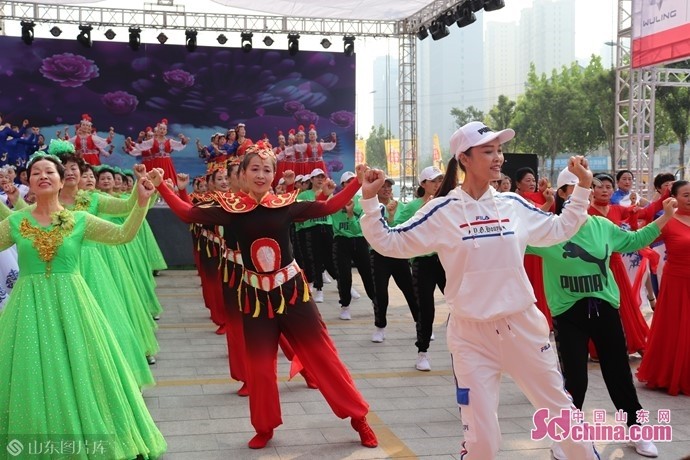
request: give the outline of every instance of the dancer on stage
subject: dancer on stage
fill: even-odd
[[[142,157],[142,162],[148,170],[155,168],[162,168],[165,172],[165,178],[174,181],[176,180],[176,173],[171,156],[172,151],[179,151],[184,149],[190,140],[181,133],[178,136],[179,140],[167,137],[168,129],[168,119],[162,119],[156,126],[152,137],[135,144],[128,140],[129,144],[134,146],[132,155],[138,156],[136,152],[140,152]]]
[[[79,253],[84,240],[109,244],[121,244],[133,238],[147,211],[153,187],[145,181],[137,186],[138,203],[123,226],[117,226],[84,212],[69,212],[58,202],[58,194],[64,183],[64,169],[59,159],[50,155],[34,155],[28,164],[30,185],[36,196],[36,206],[16,212],[0,223],[0,250],[17,243],[21,274],[0,320],[0,405],[0,444],[5,445],[11,440],[58,444],[69,440],[78,446],[88,446],[101,441],[105,446],[107,459],[159,458],[166,449],[166,444],[148,412],[137,383],[112,332],[79,271]]]
[[[263,448],[273,436],[273,431],[282,423],[276,376],[276,360],[279,335],[283,333],[305,366],[313,375],[320,390],[335,413],[341,418],[350,417],[353,428],[359,433],[362,445],[374,448],[377,444],[376,436],[365,420],[369,407],[357,390],[349,373],[339,357],[314,302],[310,299],[306,281],[294,260],[289,242],[289,224],[294,220],[302,220],[327,215],[343,207],[355,195],[365,171],[363,166],[358,167],[358,179],[328,201],[296,202],[296,192],[278,196],[272,195],[270,191],[276,164],[270,144],[260,142],[249,148],[240,166],[240,177],[249,193],[216,194],[214,202],[194,207],[182,201],[161,183],[161,174],[156,170],[149,175],[174,212],[186,222],[197,222],[210,225],[224,225],[237,237],[242,256],[244,271],[240,290],[246,350],[251,421],[257,433],[249,442],[249,448]]]
[[[82,119],[78,126],[74,137],[68,138],[67,129],[64,130],[68,141],[75,145],[76,154],[83,158],[85,162],[94,165],[101,165],[100,156],[108,157],[110,154],[109,148],[115,133],[113,128],[111,127],[107,138],[101,138],[93,131],[92,118],[87,114],[83,114]]]
[[[370,171],[363,186],[361,204],[365,214],[361,223],[364,234],[374,250],[391,257],[409,258],[436,252],[448,276],[445,295],[451,311],[447,331],[447,340],[453,362],[457,401],[461,412],[465,442],[461,457],[465,460],[495,459],[501,442],[497,413],[501,373],[509,373],[536,408],[547,408],[554,416],[564,409],[575,409],[563,387],[562,376],[558,370],[556,354],[549,347],[549,331],[544,317],[534,305],[535,298],[524,270],[523,257],[527,245],[548,246],[564,241],[573,236],[587,217],[586,210],[592,177],[584,157],[571,157],[568,168],[578,176],[579,183],[562,215],[556,216],[539,210],[515,194],[499,193],[489,186],[489,181],[499,178],[504,159],[500,145],[514,138],[512,129],[495,132],[480,122],[470,122],[456,131],[450,139],[452,157],[446,169],[446,176],[437,198],[430,200],[406,223],[390,229],[375,195],[386,179],[382,171]],[[570,459],[593,460],[596,455],[591,443],[578,443],[568,440],[563,443],[564,450]],[[458,167],[466,173],[463,184],[457,188]],[[500,268],[496,266],[496,260],[501,260]]]

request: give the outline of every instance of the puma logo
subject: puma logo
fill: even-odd
[[[563,259],[572,258],[578,258],[586,262],[596,264],[599,268],[607,284],[608,284],[607,276],[608,274],[606,262],[608,257],[608,244],[606,244],[605,253],[605,257],[602,259],[596,257],[592,255],[585,249],[573,242],[569,241],[563,247]]]

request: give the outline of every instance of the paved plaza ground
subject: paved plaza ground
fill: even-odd
[[[217,336],[201,297],[199,279],[194,271],[171,271],[163,272],[157,279],[158,293],[165,310],[159,323],[158,337],[162,349],[153,368],[158,386],[145,391],[146,403],[168,443],[168,451],[163,460],[314,459],[460,459],[461,423],[454,397],[454,382],[446,346],[444,322],[448,311],[442,297],[438,294],[435,337],[430,350],[432,372],[416,371],[415,327],[404,299],[392,282],[386,339],[382,344],[372,343],[373,317],[371,303],[366,297],[352,302],[352,321],[340,321],[336,283],[325,286],[325,301],[319,308],[342,358],[371,407],[368,419],[379,437],[379,448],[363,448],[347,420],[338,419],[330,410],[318,390],[308,389],[300,376],[288,382],[288,361],[279,354],[279,384],[284,422],[264,450],[250,450],[246,443],[255,434],[249,421],[248,400],[235,394],[241,384],[229,379],[226,342],[224,336]],[[548,441],[530,441],[533,408],[508,375],[502,379],[499,413],[502,441],[499,459],[551,459]],[[690,454],[690,398],[648,390],[636,383],[642,406],[651,411],[651,418],[655,423],[658,409],[671,409],[673,442],[657,443],[660,459],[676,460]],[[591,363],[585,413],[590,422],[593,409],[607,409],[610,421],[614,411],[597,364]],[[643,459],[629,445],[597,443],[602,459]],[[638,366],[641,358],[632,356],[631,366]],[[359,278],[355,276],[355,286],[363,293]]]

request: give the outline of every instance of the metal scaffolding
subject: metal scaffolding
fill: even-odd
[[[677,69],[656,67],[633,69],[631,55],[632,33],[632,0],[618,0],[618,28],[616,48],[616,96],[615,141],[615,162],[613,170],[628,169],[634,172],[637,180],[642,182],[648,197],[655,191],[650,185],[655,175],[654,166],[655,147],[654,140],[655,112],[655,93],[658,86],[690,87],[690,69]],[[680,165],[681,171],[685,165]]]
[[[417,70],[416,61],[417,39],[415,34],[406,34],[399,37],[399,107],[401,158],[401,175],[400,180],[401,188],[400,193],[401,197],[414,196],[414,189],[416,184],[417,168]]]
[[[228,14],[191,12],[172,9],[167,10],[158,5],[151,5],[152,9],[142,10],[73,5],[32,3],[8,1],[0,3],[0,19],[21,21],[30,19],[36,23],[74,24],[87,24],[100,27],[132,27],[136,26],[157,29],[181,30],[192,29],[221,32],[238,32],[249,31],[265,33],[283,34],[296,33],[308,35],[350,35],[364,37],[397,37],[400,33],[401,21],[392,21],[321,19],[266,15]]]

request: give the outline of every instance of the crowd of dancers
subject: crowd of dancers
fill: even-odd
[[[113,128],[106,139],[97,136],[90,117],[84,115],[73,137],[64,131],[30,156],[1,168],[2,201],[0,210],[0,380],[0,443],[23,436],[70,436],[79,441],[108,436],[108,458],[158,458],[167,447],[146,408],[140,390],[155,383],[150,368],[159,349],[154,331],[162,309],[156,296],[154,274],[167,267],[144,215],[159,195],[190,228],[204,302],[219,335],[226,335],[230,378],[242,383],[238,395],[248,396],[251,422],[256,432],[247,445],[258,450],[267,445],[282,422],[276,374],[278,347],[291,362],[290,377],[300,373],[309,387],[320,391],[337,417],[349,419],[363,446],[376,448],[378,441],[366,418],[369,408],[339,356],[316,304],[324,302],[324,283],[336,281],[340,308],[333,316],[350,321],[354,301],[366,294],[374,319],[371,343],[385,342],[390,276],[405,296],[416,332],[414,366],[421,371],[432,370],[427,351],[434,339],[435,289],[442,291],[450,310],[446,331],[456,384],[457,401],[465,428],[461,454],[466,459],[495,459],[501,440],[496,416],[501,371],[510,373],[536,408],[582,409],[587,388],[587,360],[598,360],[615,408],[626,413],[628,426],[639,423],[635,413],[641,409],[627,355],[642,355],[636,377],[649,387],[690,396],[690,273],[690,184],[665,173],[654,179],[656,198],[648,202],[635,195],[631,171],[591,175],[585,158],[573,156],[553,187],[527,168],[510,178],[502,175],[501,145],[514,137],[513,130],[494,132],[478,121],[463,126],[451,137],[451,159],[444,172],[434,166],[422,169],[415,199],[405,204],[392,197],[393,179],[362,164],[334,179],[322,156],[337,145],[335,135],[320,140],[314,126],[279,133],[275,149],[265,138],[253,143],[242,124],[212,137],[210,145],[195,144],[208,174],[193,178],[175,170],[171,154],[189,145],[187,136],[167,137],[167,119],[125,141],[124,152],[142,159],[130,172],[100,163],[100,158],[113,153]],[[556,459],[595,459],[598,455],[592,445],[568,440],[551,447]],[[20,127],[3,127],[2,148],[15,139],[27,138],[29,122]],[[639,441],[633,446],[639,454],[655,458],[659,452],[651,441]],[[641,311],[641,292],[645,293],[654,311],[650,329]],[[353,289],[353,266],[362,280],[364,295]],[[558,355],[549,347],[549,332],[554,331]],[[464,172],[463,184],[458,184],[458,169]]]

